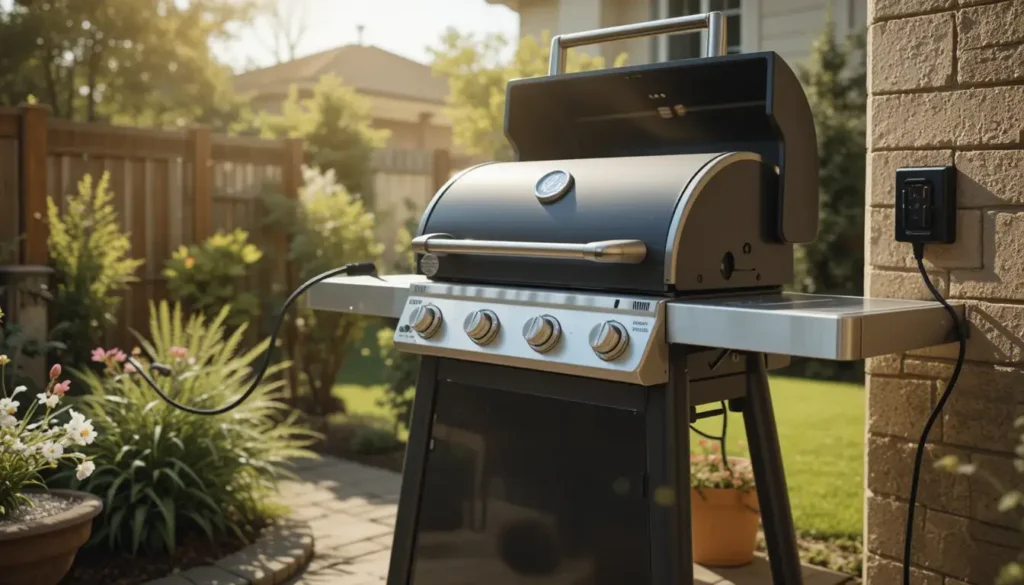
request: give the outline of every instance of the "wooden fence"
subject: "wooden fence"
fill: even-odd
[[[131,234],[132,256],[146,260],[117,317],[120,328],[111,341],[123,344],[129,328],[146,330],[149,300],[165,298],[166,288],[161,273],[165,261],[178,246],[200,241],[219,230],[248,229],[254,242],[271,256],[284,257],[270,252],[287,249],[286,237],[261,228],[259,195],[269,188],[295,198],[302,181],[303,146],[300,140],[264,140],[213,135],[205,126],[179,131],[160,131],[71,122],[50,118],[44,106],[25,106],[15,109],[0,109],[0,201],[5,205],[0,215],[0,241],[8,241],[20,233],[19,264],[47,264],[46,198],[49,194],[61,206],[87,172],[96,180],[107,171],[122,227]],[[404,200],[411,200],[419,210],[454,171],[448,152],[382,150],[373,159],[376,210],[381,218],[377,236],[387,244],[393,241],[395,231],[408,217]],[[282,263],[272,267],[266,264],[251,284],[263,290],[289,290],[295,287],[294,271]]]

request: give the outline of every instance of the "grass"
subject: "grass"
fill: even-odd
[[[859,385],[790,378],[773,377],[771,381],[772,394],[795,523],[799,532],[806,536],[860,536],[862,532],[863,475],[865,407],[863,387]],[[381,385],[342,384],[335,387],[335,393],[344,399],[350,414],[389,416],[377,403],[384,391]],[[731,455],[746,455],[745,450],[737,449],[736,443],[746,441],[741,414],[731,413],[729,417],[728,443]],[[696,426],[703,431],[717,436],[721,431],[721,418],[701,420]]]

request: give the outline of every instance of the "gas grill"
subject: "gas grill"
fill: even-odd
[[[419,269],[416,275],[339,277],[314,286],[307,299],[314,309],[396,318],[395,347],[421,356],[388,582],[392,585],[615,584],[690,584],[692,577],[689,485],[690,423],[707,413],[697,407],[722,402],[743,413],[774,583],[801,584],[799,561],[766,371],[787,365],[791,355],[849,361],[952,342],[954,323],[938,303],[789,293],[782,290],[793,278],[793,245],[816,238],[818,195],[816,139],[810,109],[792,69],[774,52],[725,56],[722,14],[713,13],[554,37],[550,76],[510,82],[507,92],[506,133],[516,152],[516,162],[483,164],[461,172],[442,187],[425,210],[412,243]],[[707,28],[707,58],[563,75],[566,48],[598,42]]]

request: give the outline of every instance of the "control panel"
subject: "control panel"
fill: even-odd
[[[536,289],[513,289],[439,283],[413,284],[394,336],[396,348],[414,353],[506,365],[646,385],[665,383],[668,373],[667,345],[664,330],[664,299],[603,294],[569,293]]]

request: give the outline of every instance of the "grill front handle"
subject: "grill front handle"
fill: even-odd
[[[499,256],[525,258],[546,258],[572,260],[583,260],[600,263],[625,264],[639,264],[645,259],[647,251],[644,243],[639,240],[609,240],[578,244],[542,242],[518,242],[462,239],[456,239],[447,234],[426,234],[414,238],[411,243],[411,248],[414,253],[424,254],[429,253],[437,256],[454,255]]]
[[[665,34],[707,30],[706,47],[706,57],[726,55],[727,50],[726,21],[721,11],[676,17],[566,34],[557,35],[552,38],[548,75],[559,75],[565,73],[567,53],[569,48],[608,42]]]

